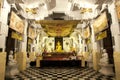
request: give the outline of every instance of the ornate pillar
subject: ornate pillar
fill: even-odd
[[[0,52],[0,80],[4,80],[5,79],[5,75],[6,63],[6,53],[4,52]]]
[[[116,80],[120,80],[120,67],[119,69],[120,65],[120,27],[117,15],[116,11],[115,2],[114,2],[110,5],[109,10],[111,14],[112,20],[111,30],[113,39],[113,43],[114,47],[113,45],[114,50],[113,55],[114,60],[115,72]]]
[[[92,32],[91,37],[92,35],[91,40],[93,49],[92,47],[93,62],[93,69],[98,71],[99,69],[100,68],[98,62],[99,64],[100,57],[100,53],[98,49],[99,47],[98,48],[99,45],[95,40],[94,30],[92,25],[91,24]],[[92,23],[92,22],[91,21],[91,23]]]

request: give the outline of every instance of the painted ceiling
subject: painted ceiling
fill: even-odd
[[[79,20],[73,20],[75,21],[69,20],[39,20],[41,21],[37,21],[35,22],[41,24],[41,25],[43,29],[48,35],[48,36],[59,37],[69,36],[74,30],[76,27],[78,23],[83,23]]]

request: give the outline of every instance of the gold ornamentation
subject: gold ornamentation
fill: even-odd
[[[41,21],[37,21],[35,22],[41,24],[41,25],[44,29],[46,33],[50,36],[54,36],[52,37],[59,36],[63,36],[61,37],[67,36],[72,32],[79,22],[80,23],[82,22],[78,20],[79,21],[68,20],[70,21],[60,20],[48,20],[50,21],[46,20],[39,20]]]
[[[91,12],[90,13],[92,12],[92,8],[81,8],[80,11],[81,14],[83,14],[87,12]]]
[[[95,34],[101,31],[102,31],[107,28],[107,23],[108,25],[107,21],[108,23],[107,18],[106,12],[105,12],[103,13],[95,20],[93,24],[94,30],[94,32]]]
[[[25,9],[27,13],[29,12],[33,14],[37,14],[37,8],[27,8]]]

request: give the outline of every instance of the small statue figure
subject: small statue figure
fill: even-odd
[[[108,64],[109,63],[108,59],[108,55],[105,48],[104,50],[103,48],[103,52],[101,60],[100,58],[100,63],[103,63]]]
[[[10,51],[8,58],[8,62],[7,71],[7,76],[13,77],[14,76],[18,74],[19,72],[17,64],[17,62],[13,57],[13,51]]]
[[[105,75],[109,76],[113,76],[114,75],[113,68],[113,64],[109,64],[109,60],[108,55],[106,51],[106,49],[103,49],[102,59],[101,57],[100,62],[99,64],[101,68],[100,68],[99,72]]]
[[[13,51],[10,51],[8,58],[8,65],[12,65],[18,63],[14,60],[13,55]]]

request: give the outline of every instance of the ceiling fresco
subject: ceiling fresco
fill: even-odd
[[[76,27],[78,23],[83,23],[79,20],[73,20],[75,21],[69,20],[39,20],[41,21],[37,21],[35,22],[41,24],[41,25],[44,30],[48,35],[48,36],[59,37],[69,36],[74,30]]]

